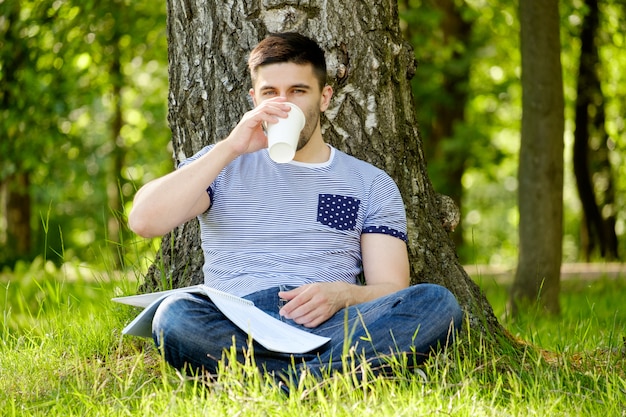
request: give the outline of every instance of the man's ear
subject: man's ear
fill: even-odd
[[[322,90],[320,102],[320,111],[323,112],[328,108],[333,94],[333,90],[331,86],[326,84]]]
[[[253,88],[250,88],[249,93],[250,96],[253,104],[256,108],[257,105],[255,97],[254,90]]]

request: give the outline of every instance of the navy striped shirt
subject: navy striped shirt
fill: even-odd
[[[282,285],[298,286],[314,282],[342,281],[354,283],[362,270],[360,240],[361,233],[384,233],[406,241],[406,220],[404,206],[397,186],[385,172],[364,161],[359,160],[331,147],[331,156],[327,162],[319,164],[307,164],[294,161],[286,164],[277,164],[270,159],[267,150],[242,155],[225,167],[208,190],[212,201],[211,208],[199,216],[202,244],[205,260],[203,271],[206,285],[241,296],[261,290]],[[212,144],[183,162],[181,166],[192,162],[211,149]]]

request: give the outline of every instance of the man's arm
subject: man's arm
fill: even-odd
[[[255,152],[267,146],[267,139],[262,128],[262,122],[275,123],[278,117],[286,117],[289,107],[281,104],[285,99],[280,97],[264,101],[252,110],[246,113],[227,138],[217,144],[209,152],[190,164],[169,174],[148,183],[137,192],[133,202],[133,207],[129,215],[129,225],[131,230],[144,237],[153,237],[163,235],[179,225],[204,212],[210,205],[210,199],[206,190],[224,168],[237,157],[245,153]]]
[[[204,212],[210,206],[210,199],[206,190],[225,166],[237,156],[231,151],[225,142],[220,142],[210,151],[192,163],[146,184],[136,193],[131,211],[129,215],[129,227],[136,233],[144,237],[155,237],[167,233],[177,226]]]
[[[364,286],[340,282],[308,284],[287,292],[279,292],[280,297],[290,301],[280,311],[281,315],[307,327],[315,327],[324,322],[342,308],[378,298],[406,288],[409,284],[410,271],[406,243],[398,238],[383,234],[365,233],[361,238],[362,257],[366,285]]]

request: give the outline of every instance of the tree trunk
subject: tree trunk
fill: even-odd
[[[550,313],[559,314],[560,269],[562,258],[563,167],[564,102],[560,55],[558,0],[529,0],[520,2],[523,107],[522,130],[519,169],[519,210],[520,214],[519,233],[519,255],[518,266],[510,297],[511,314],[516,315],[520,308],[536,303]]]
[[[121,195],[121,190],[123,178],[121,174],[125,160],[125,150],[121,134],[124,123],[122,109],[122,89],[124,81],[124,75],[122,71],[121,53],[119,44],[121,36],[118,19],[121,13],[117,13],[115,27],[110,46],[113,52],[111,57],[110,74],[112,82],[111,100],[112,104],[112,112],[110,124],[110,136],[107,179],[107,202],[108,206],[107,227],[107,240],[115,267],[120,270],[124,264],[124,258],[122,240],[123,225],[122,220],[123,205]]]
[[[415,69],[413,51],[400,35],[397,3],[366,0],[350,2],[299,2],[283,0],[231,0],[218,4],[196,0],[178,1],[168,0],[169,61],[170,65],[169,121],[173,135],[174,159],[178,163],[205,145],[226,137],[250,105],[247,94],[250,84],[245,62],[249,51],[270,32],[297,31],[316,39],[326,51],[330,80],[335,92],[331,105],[322,118],[323,136],[335,147],[384,169],[395,179],[405,200],[408,222],[412,283],[427,282],[442,284],[454,293],[468,314],[471,325],[482,332],[499,335],[504,333],[486,299],[458,262],[454,247],[441,221],[452,214],[443,210],[428,178],[415,116],[410,81]],[[198,227],[195,219],[163,238],[161,256],[150,269],[145,285],[146,289],[167,285],[182,286],[202,281],[201,267],[203,259],[199,244]]]
[[[3,84],[0,88],[0,142],[5,146],[0,146],[0,246],[3,250],[0,254],[0,264],[10,264],[17,260],[30,257],[32,253],[31,208],[30,171],[24,165],[16,152],[18,141],[23,140],[17,121],[11,118],[11,110],[20,99],[18,91],[13,86],[19,85],[18,74],[30,64],[28,47],[20,37],[19,17],[22,10],[20,2],[14,2],[7,5],[4,18],[5,26],[1,32],[1,36],[7,45],[11,45],[12,59],[2,63],[2,72]]]
[[[31,211],[30,181],[28,172],[20,172],[9,176],[0,182],[0,200],[3,204],[2,211],[3,215],[2,222],[5,226],[5,232],[0,242],[4,248],[0,261],[11,263],[18,259],[24,259],[32,255]]]
[[[583,222],[581,222],[581,251],[588,263],[595,247],[599,248],[600,256],[608,260],[614,260],[618,258],[617,236],[615,230],[616,216],[613,177],[609,156],[608,136],[605,127],[604,98],[598,73],[601,64],[595,39],[599,24],[598,0],[586,0],[587,14],[584,19],[580,36],[581,45],[576,104],[573,156],[573,165],[577,188],[583,210]],[[593,177],[599,178],[603,186],[597,192],[602,208],[597,200]]]

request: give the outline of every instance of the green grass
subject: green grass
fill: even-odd
[[[360,383],[349,376],[337,376],[322,382],[306,380],[286,397],[273,381],[263,379],[250,366],[242,365],[223,371],[218,381],[210,383],[183,377],[165,365],[147,340],[121,336],[120,330],[134,315],[132,308],[109,302],[111,296],[134,293],[138,284],[134,278],[95,271],[83,266],[69,266],[63,269],[38,261],[0,274],[0,310],[4,317],[0,329],[0,416],[233,416],[240,415],[297,416],[304,415],[375,416],[626,416],[626,356],[623,338],[626,334],[626,311],[623,300],[626,284],[623,279],[575,280],[563,282],[562,299],[563,316],[557,319],[532,313],[513,321],[504,317],[502,323],[516,336],[546,350],[542,355],[531,349],[522,352],[493,353],[489,344],[477,342],[471,333],[454,349],[429,361],[423,369],[428,378],[427,383],[418,375],[400,371],[395,379],[371,378]],[[507,287],[484,278],[482,285],[498,316],[503,316]]]

